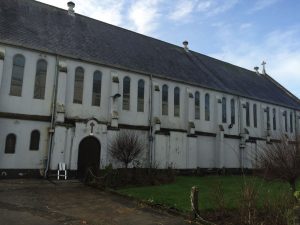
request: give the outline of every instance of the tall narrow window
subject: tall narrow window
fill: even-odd
[[[25,61],[25,57],[22,55],[18,54],[14,56],[13,60],[13,64],[11,82],[10,91],[10,95],[17,96],[21,96],[22,92],[23,79],[24,73]]]
[[[130,108],[130,78],[126,76],[123,80],[123,110],[129,110]]]
[[[102,73],[99,71],[95,71],[93,75],[93,86],[92,101],[92,105],[95,106],[100,106],[101,102],[101,91]]]
[[[268,106],[266,109],[267,125],[266,123],[267,127],[267,130],[270,130],[270,109]]]
[[[30,150],[39,150],[40,136],[40,132],[37,130],[35,130],[31,132],[30,145]]]
[[[276,130],[276,110],[277,109],[273,108],[273,130]]]
[[[210,120],[210,97],[208,93],[206,93],[205,96],[205,120],[208,121]]]
[[[144,112],[144,85],[145,87],[144,83],[145,84],[144,80],[140,79],[138,82],[138,88],[137,109],[138,112]]]
[[[34,88],[34,98],[37,99],[44,99],[45,95],[46,78],[47,72],[47,63],[45,60],[41,59],[39,60],[38,61],[36,67],[35,85]]]
[[[8,134],[6,138],[5,147],[5,153],[7,154],[11,154],[15,153],[16,139],[16,135],[11,133],[12,134]]]
[[[231,123],[232,125],[235,124],[235,103],[234,99],[231,99],[230,103],[231,105]]]
[[[74,90],[73,103],[82,104],[83,93],[84,77],[84,69],[81,67],[77,67],[75,71],[75,75]]]
[[[293,133],[293,114],[294,113],[290,112],[290,132]]]
[[[255,104],[253,104],[253,124],[256,129],[257,127],[257,105]]]
[[[200,119],[200,94],[197,90],[197,92],[195,92],[195,119],[198,120]]]
[[[179,117],[180,115],[180,91],[179,87],[175,87],[174,90],[174,115],[175,117]]]
[[[162,115],[168,115],[168,87],[167,85],[163,85],[162,90]]]
[[[248,126],[249,128],[250,124],[250,107],[249,102],[246,102],[246,126]]]
[[[286,133],[288,131],[287,122],[287,111],[284,111],[283,115],[284,117],[285,131]]]
[[[226,99],[224,96],[222,99],[222,123],[226,123],[227,121],[227,119],[226,110],[227,112],[226,107],[227,109],[226,104]]]

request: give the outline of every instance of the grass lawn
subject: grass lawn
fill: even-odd
[[[169,207],[174,207],[183,211],[190,211],[190,193],[191,187],[195,185],[199,187],[199,201],[200,209],[205,210],[211,210],[215,208],[214,193],[216,192],[216,188],[220,183],[224,193],[224,197],[226,208],[231,209],[237,208],[241,194],[241,189],[244,183],[246,182],[255,186],[258,190],[259,202],[263,204],[265,196],[269,195],[275,202],[278,195],[283,194],[289,194],[290,189],[287,183],[276,181],[269,182],[257,177],[227,176],[216,176],[194,177],[189,177],[179,176],[174,183],[158,186],[134,187],[119,189],[118,192],[134,197],[138,199],[144,200],[165,205]]]

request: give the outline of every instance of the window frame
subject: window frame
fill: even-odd
[[[164,84],[162,87],[162,115],[168,116],[167,115],[169,114],[168,110],[169,110],[168,104],[169,96],[168,97],[169,93],[169,88],[167,84]]]
[[[47,76],[48,62],[44,59],[39,59],[36,64],[36,71],[35,78],[34,89],[33,98],[36,99],[45,99],[46,83]],[[39,70],[39,64],[41,63],[45,63],[45,68],[43,68]],[[37,84],[38,80],[42,80],[43,84],[38,86]],[[37,94],[38,90],[37,90],[38,88],[43,90],[44,91],[40,91],[39,94]],[[44,81],[43,79],[44,77]]]
[[[9,133],[6,137],[5,143],[5,147],[4,152],[6,154],[15,154],[17,141],[17,137],[16,134],[12,133]],[[12,143],[9,143],[9,141],[12,141]]]
[[[32,151],[38,151],[40,147],[40,131],[38,130],[34,130],[31,132],[30,139],[29,150]]]
[[[194,118],[195,116],[195,120],[200,120],[201,116],[200,111],[200,92],[198,91],[195,92],[195,96],[194,103],[195,110],[194,114],[195,112]]]
[[[83,67],[79,66],[75,69],[74,83],[73,100],[73,104],[82,104],[83,102],[84,84],[84,75],[85,71]],[[78,71],[81,70],[83,71]],[[78,96],[78,100],[77,98]]]
[[[210,95],[211,94],[207,93],[205,95],[205,121],[210,121]]]
[[[144,104],[145,100],[144,102],[145,96],[145,83],[144,79],[139,79],[138,82],[137,100],[137,112],[144,112]]]
[[[180,117],[180,89],[177,85],[174,89],[174,117]]]
[[[123,79],[123,94],[122,109],[128,111],[130,110],[130,92],[131,80],[129,76],[125,76]],[[128,87],[125,86],[128,85]],[[126,90],[126,94],[125,92]]]
[[[222,118],[222,123],[227,123],[227,102],[226,97],[222,97],[222,104],[221,102],[222,106],[222,116],[221,114]]]
[[[9,95],[19,97],[23,96],[22,95],[23,84],[25,68],[26,60],[25,56],[21,54],[17,54],[13,56],[11,77],[10,90]],[[23,65],[18,65],[18,57],[19,59],[24,61],[20,62],[19,63]],[[17,83],[19,79],[20,85],[17,84]],[[19,89],[17,88],[18,86],[19,88]]]
[[[95,70],[93,74],[93,80],[92,97],[92,106],[95,106],[100,107],[101,105],[101,99],[102,83],[102,72],[98,70]],[[96,77],[98,74],[100,79],[96,79]],[[98,92],[96,91],[94,90],[98,90]]]

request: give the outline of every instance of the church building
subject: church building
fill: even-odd
[[[267,74],[264,63],[262,73],[257,69],[252,71],[224,62],[190,50],[187,41],[183,41],[183,46],[177,46],[75,13],[73,2],[69,2],[67,10],[61,9],[31,0],[0,0],[0,178],[16,174],[24,176],[33,173],[44,175],[56,170],[59,163],[65,163],[68,170],[76,172],[85,168],[78,166],[87,161],[96,163],[99,168],[104,168],[111,163],[116,167],[121,166],[113,160],[108,152],[108,146],[119,131],[126,130],[136,131],[145,144],[145,149],[139,160],[142,166],[154,165],[159,168],[194,169],[198,168],[207,169],[223,168],[230,169],[255,167],[255,161],[248,155],[255,155],[262,145],[278,140],[279,135],[285,134],[292,139],[300,132],[300,100]]]

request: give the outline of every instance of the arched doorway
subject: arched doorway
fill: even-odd
[[[86,137],[80,142],[79,147],[78,157],[77,170],[78,178],[82,178],[85,176],[87,168],[93,168],[91,169],[95,172],[99,169],[100,163],[100,158],[101,146],[99,142],[96,138],[92,137]]]

